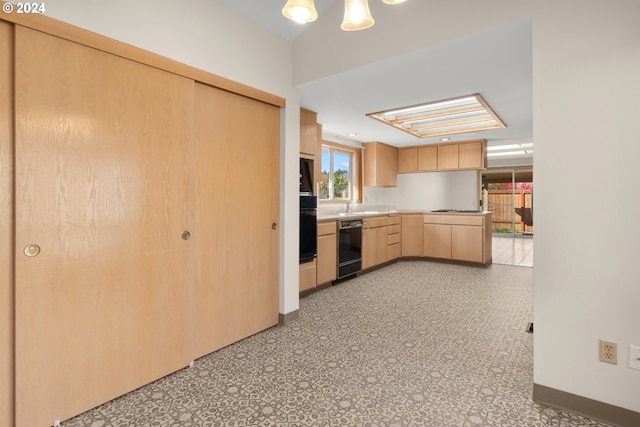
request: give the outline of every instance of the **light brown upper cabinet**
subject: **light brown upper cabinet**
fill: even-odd
[[[458,169],[459,162],[458,157],[459,153],[458,144],[444,144],[437,147],[438,153],[438,161],[437,159],[438,170],[453,170]]]
[[[407,173],[416,172],[418,169],[418,147],[410,147],[408,148],[402,148],[398,149],[398,173]]]
[[[398,148],[398,173],[412,173],[419,172],[465,170],[482,169],[486,168],[486,142],[483,140],[476,140],[456,143],[436,144],[414,147]]]
[[[485,161],[486,151],[484,148],[484,141],[472,141],[474,142],[460,143],[458,145],[458,169],[480,169],[485,168],[486,163]]]
[[[433,171],[437,170],[438,164],[438,150],[436,146],[426,146],[422,147],[417,147],[417,159],[418,171]]]
[[[317,113],[303,108],[300,108],[300,151],[301,157],[315,157],[318,150],[318,136],[317,117]]]
[[[363,143],[364,149],[364,186],[377,187],[397,187],[398,160],[398,149],[389,145],[378,142],[369,142]]]

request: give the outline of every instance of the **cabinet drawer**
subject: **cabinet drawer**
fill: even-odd
[[[388,245],[397,244],[401,243],[400,242],[400,234],[398,233],[394,234],[388,234],[388,240],[387,238],[388,244]]]
[[[317,225],[317,236],[336,234],[337,230],[337,226],[336,221],[330,221],[326,222],[318,222]]]
[[[478,215],[465,215],[449,214],[445,215],[429,214],[425,214],[424,217],[424,224],[439,224],[462,225],[469,225],[482,226],[484,223],[484,216]]]
[[[316,261],[315,259],[312,261],[304,264],[300,264],[299,275],[299,293],[316,287]]]
[[[400,215],[393,215],[388,217],[388,224],[391,225],[400,224]]]
[[[372,228],[384,226],[388,225],[389,221],[389,217],[387,216],[382,216],[378,217],[369,217],[365,218],[365,223],[364,227],[367,228]]]
[[[401,255],[401,247],[399,243],[388,246],[388,259],[391,260],[399,258]]]
[[[388,234],[399,234],[401,230],[400,225],[398,224],[396,225],[390,225],[388,228]]]

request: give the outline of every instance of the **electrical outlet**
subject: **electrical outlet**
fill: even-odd
[[[616,343],[599,340],[599,361],[612,364],[617,365],[617,345]]]
[[[640,346],[636,346],[630,345],[629,348],[629,367],[633,369],[637,369],[640,370]]]

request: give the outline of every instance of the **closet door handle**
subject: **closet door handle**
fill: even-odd
[[[274,231],[275,230],[277,229],[277,224],[274,222],[275,223],[272,223],[271,227]]]
[[[28,257],[33,257],[37,256],[40,252],[41,250],[38,244],[29,244],[23,249],[24,254]]]

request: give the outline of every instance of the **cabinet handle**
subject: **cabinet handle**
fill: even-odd
[[[184,231],[181,236],[184,241],[189,240],[190,236],[190,232],[188,231]]]
[[[272,223],[271,227],[274,231],[275,230],[277,229],[277,224],[274,222],[275,223]]]
[[[26,246],[25,247],[23,253],[28,257],[33,257],[37,256],[40,252],[41,249],[40,249],[39,245],[35,244],[30,244]]]

